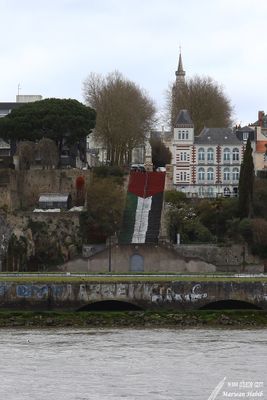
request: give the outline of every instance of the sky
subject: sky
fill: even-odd
[[[20,84],[20,94],[39,94],[46,98],[73,98],[83,102],[82,86],[84,81],[91,72],[105,75],[116,70],[145,90],[154,101],[160,113],[164,111],[166,100],[166,91],[175,78],[180,45],[187,78],[197,75],[211,77],[222,87],[234,108],[234,120],[244,126],[257,120],[257,114],[259,110],[267,111],[267,0],[88,0],[0,0],[0,102],[15,101]]]

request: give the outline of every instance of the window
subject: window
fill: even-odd
[[[182,140],[186,139],[185,138],[185,133],[186,132],[182,131]]]
[[[204,197],[205,195],[205,191],[204,187],[199,187],[198,192],[199,197]]]
[[[214,173],[213,168],[208,168],[207,173],[207,180],[212,181],[214,180]]]
[[[239,179],[239,169],[237,168],[233,168],[232,175],[233,181],[238,181]]]
[[[224,181],[230,181],[230,169],[228,168],[224,168],[223,173]]]
[[[205,179],[205,172],[204,168],[199,168],[198,171],[198,180],[200,181],[204,181]]]
[[[226,197],[230,197],[231,193],[229,188],[227,187],[225,188],[224,189],[224,196]]]
[[[181,173],[180,171],[180,181],[186,181],[187,180],[187,176],[186,172],[182,171]]]
[[[229,148],[225,148],[223,154],[223,159],[224,161],[228,161],[229,163],[230,159],[230,150]]]
[[[239,161],[239,149],[238,148],[234,148],[233,151],[233,161]]]
[[[200,161],[204,161],[205,159],[205,152],[204,148],[199,148],[198,153],[198,160]]]
[[[179,130],[178,134],[178,138],[180,141],[181,137],[181,132]]]
[[[180,155],[180,160],[183,161],[187,161],[187,153],[185,152],[181,152]]]
[[[214,197],[214,192],[213,187],[208,187],[207,192],[208,197]]]
[[[207,160],[211,162],[212,161],[214,161],[214,150],[212,148],[208,148],[207,153]]]
[[[187,130],[186,132],[186,139],[190,138],[189,137],[189,134]]]

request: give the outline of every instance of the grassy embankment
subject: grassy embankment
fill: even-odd
[[[111,276],[107,275],[99,276],[92,275],[82,276],[70,276],[66,275],[58,276],[22,276],[24,275],[16,276],[17,275],[5,277],[0,275],[0,282],[11,282],[21,284],[33,283],[40,284],[55,284],[72,283],[76,284],[83,283],[116,283],[139,282],[143,283],[147,282],[149,283],[153,282],[158,283],[173,282],[177,281],[186,282],[235,282],[237,283],[242,282],[267,282],[267,276],[258,277],[250,276],[246,277],[242,276],[238,277],[229,276],[225,275],[221,276],[206,275],[195,275],[193,274],[189,276],[169,275],[171,276],[166,275],[150,276],[147,275],[143,276],[135,276],[131,275],[127,276],[122,276],[118,273],[115,277],[113,274]]]
[[[189,312],[151,312],[147,311],[113,312],[28,312],[0,311],[0,328],[46,328],[50,327],[59,328],[132,328],[214,328],[267,328],[267,311],[237,310],[227,310],[213,311],[201,310]]]

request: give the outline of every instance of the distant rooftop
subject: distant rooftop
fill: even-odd
[[[237,137],[231,128],[204,128],[198,136],[195,136],[195,144],[201,144],[222,145],[239,145],[242,143]]]
[[[191,118],[188,110],[182,109],[184,110],[180,110],[176,119],[175,123],[175,127],[177,127],[179,125],[188,125],[193,126],[193,122]]]
[[[26,103],[38,101],[42,100],[42,96],[40,95],[17,95],[16,98],[16,102],[19,103]]]
[[[20,107],[26,103],[9,102],[0,102],[0,118],[5,116],[9,114],[12,110]]]
[[[67,202],[68,199],[70,195],[69,193],[42,193],[44,194],[40,194],[39,201],[40,202],[47,202],[54,201],[63,202]]]

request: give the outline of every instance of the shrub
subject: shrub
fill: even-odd
[[[176,207],[182,205],[180,204],[186,200],[186,195],[182,192],[174,190],[170,190],[165,192],[165,202],[170,204]]]
[[[240,233],[245,240],[246,241],[249,243],[253,242],[252,241],[253,234],[252,233],[252,227],[251,220],[247,218],[245,218],[241,220],[238,227]]]
[[[193,220],[189,220],[184,223],[181,238],[182,242],[195,243],[206,243],[215,242],[215,238],[211,233],[208,228],[207,228],[197,219]]]

